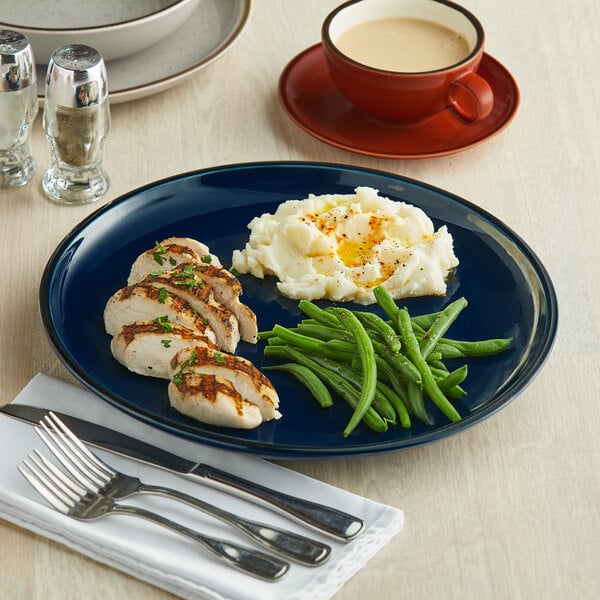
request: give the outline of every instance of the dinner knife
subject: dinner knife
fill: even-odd
[[[91,445],[153,465],[178,474],[202,481],[258,504],[272,508],[305,524],[345,541],[350,541],[361,533],[365,528],[364,520],[327,506],[270,489],[207,464],[197,463],[103,426],[56,411],[52,411],[80,438]],[[38,424],[50,410],[17,403],[0,406],[0,412],[32,424]]]

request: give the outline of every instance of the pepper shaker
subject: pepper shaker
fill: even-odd
[[[8,30],[0,30],[0,188],[10,188],[25,185],[34,176],[36,165],[29,151],[29,141],[31,126],[38,112],[35,62],[32,49],[26,36],[19,32]]]
[[[105,195],[109,187],[109,179],[102,165],[104,143],[110,127],[110,115],[105,64],[101,55],[96,49],[83,45],[68,45],[54,51],[49,62],[46,78],[43,126],[51,147],[52,163],[44,175],[42,182],[43,189],[50,199],[60,203],[79,204],[94,202]]]

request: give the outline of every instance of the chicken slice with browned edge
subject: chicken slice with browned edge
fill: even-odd
[[[275,389],[267,377],[248,360],[242,357],[198,346],[181,349],[173,358],[171,362],[171,377],[176,379],[185,373],[191,372],[217,375],[231,381],[234,386],[243,398],[258,406],[265,421],[280,418],[279,408],[279,399]]]
[[[242,286],[238,279],[229,271],[221,267],[211,264],[204,264],[191,263],[182,264],[168,272],[170,275],[186,277],[209,284],[213,291],[216,300],[220,302],[234,314],[238,321],[241,338],[250,343],[256,343],[258,331],[256,314],[239,299],[243,292]]]
[[[126,285],[132,285],[140,281],[147,275],[156,271],[173,269],[178,265],[184,263],[193,263],[202,264],[202,257],[189,247],[175,244],[166,244],[158,243],[156,246],[139,255],[134,262],[131,268]],[[205,260],[213,261],[209,255]]]
[[[173,244],[187,247],[193,251],[203,259],[207,261],[207,257],[210,257],[211,263],[217,266],[222,266],[218,256],[210,252],[210,250],[208,246],[194,239],[186,237],[172,237],[164,239],[161,243],[163,245],[171,245]]]
[[[193,270],[194,265],[190,264],[188,269],[170,271],[147,275],[139,284],[151,285],[163,290],[168,294],[177,295],[183,299],[206,320],[215,333],[218,347],[227,352],[235,352],[240,338],[238,321],[232,312],[223,304],[216,299],[212,287],[194,275]]]
[[[160,378],[169,379],[170,375],[170,361],[179,350],[192,345],[206,346],[217,350],[214,332],[207,326],[203,334],[177,323],[167,322],[159,320],[137,321],[133,323],[123,325],[112,339],[110,347],[113,355],[118,361],[132,372],[142,375]]]
[[[203,335],[207,328],[207,324],[204,318],[182,298],[158,287],[147,284],[138,284],[119,289],[107,302],[104,312],[105,329],[109,335],[114,336],[122,326],[137,321],[155,321],[159,323],[178,323]]]
[[[171,406],[180,413],[207,424],[245,429],[255,428],[264,421],[259,407],[243,398],[230,380],[215,375],[195,372],[185,372],[168,384],[168,395]]]

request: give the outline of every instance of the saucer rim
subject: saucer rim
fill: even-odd
[[[478,138],[465,144],[459,144],[451,148],[413,153],[408,153],[404,151],[391,153],[374,149],[360,148],[335,138],[334,133],[325,128],[318,131],[312,128],[300,118],[298,112],[292,109],[286,89],[286,83],[294,69],[310,54],[319,51],[324,52],[320,42],[310,46],[294,56],[286,65],[281,73],[278,84],[278,99],[285,113],[297,126],[313,137],[334,147],[358,154],[379,158],[410,160],[447,156],[468,150],[483,143],[502,132],[513,120],[518,110],[520,103],[520,93],[518,85],[512,74],[503,64],[490,54],[484,52],[481,63],[493,64],[504,77],[512,91],[513,99],[509,111],[499,122],[496,126],[491,127]],[[410,128],[423,125],[421,123],[415,126],[390,124],[393,127]],[[333,82],[325,69],[325,75],[333,85]]]

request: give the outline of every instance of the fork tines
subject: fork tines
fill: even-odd
[[[17,467],[19,471],[36,490],[56,509],[64,514],[68,514],[78,500],[86,494],[86,490],[69,478],[57,467],[38,451],[34,449],[34,453],[28,455],[21,465]]]
[[[35,429],[42,440],[48,448],[70,474],[79,481],[84,487],[93,489],[98,492],[109,482],[114,473],[109,467],[98,459],[75,435],[62,421],[57,415],[50,411]]]

